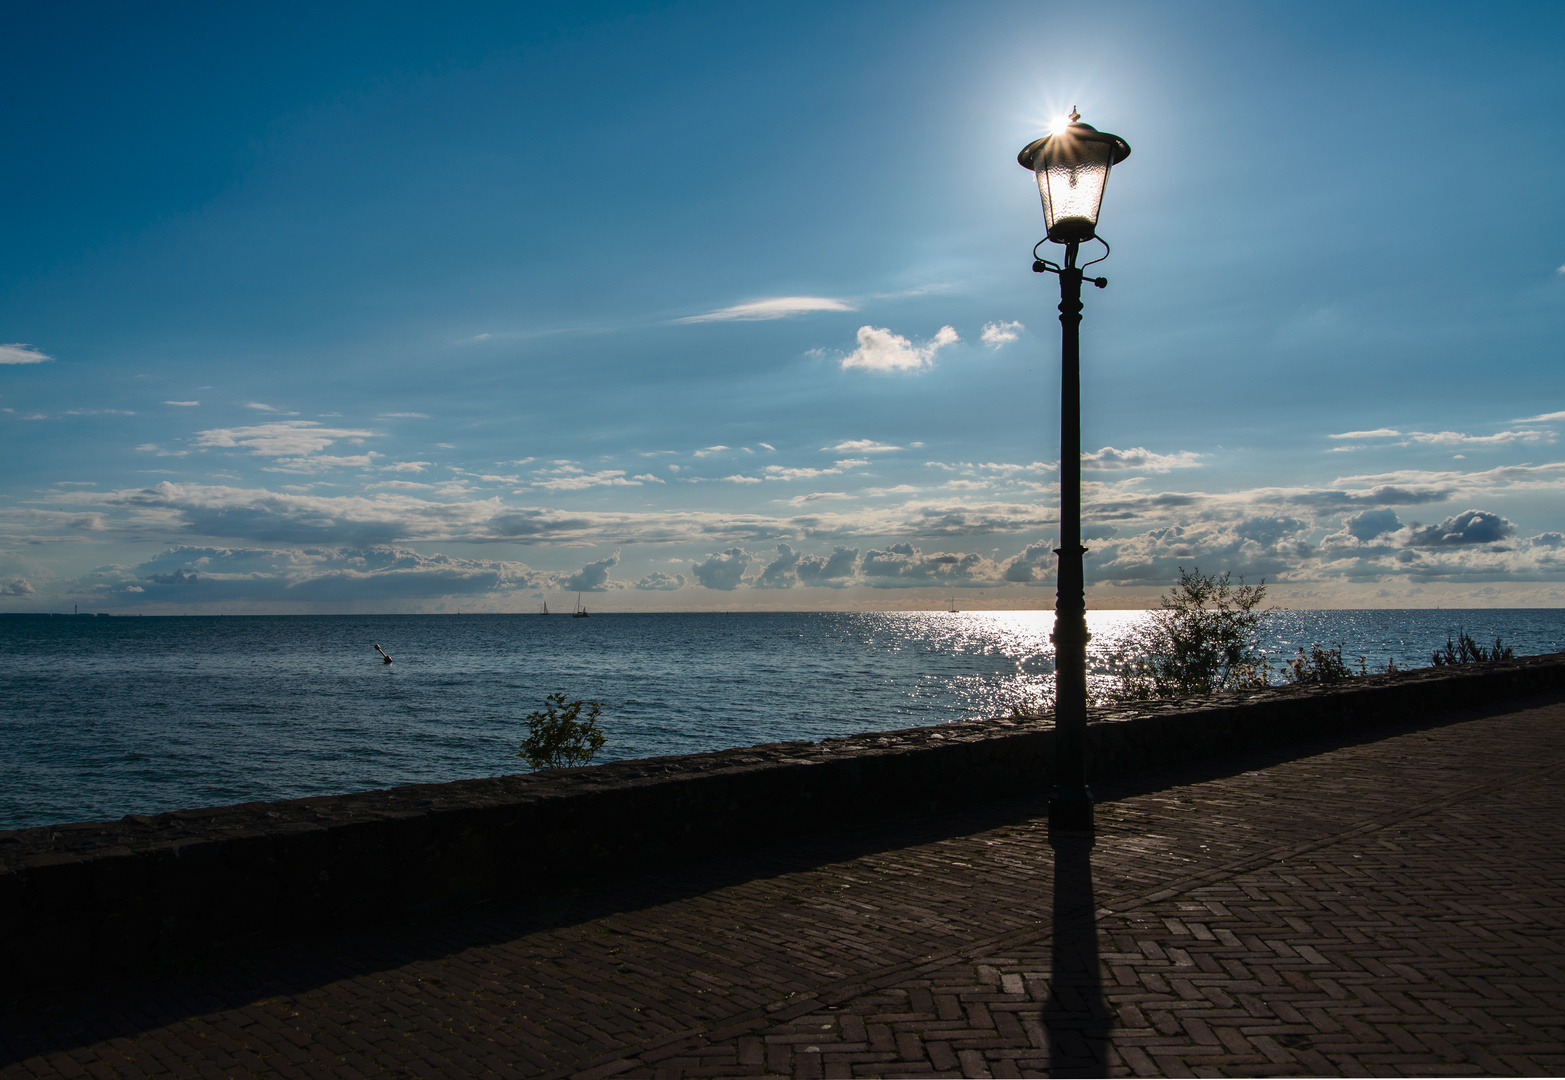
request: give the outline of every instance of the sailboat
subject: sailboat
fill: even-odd
[[[542,605],[542,609],[541,614],[546,615],[550,614],[547,604],[546,599]]]
[[[581,595],[579,592],[575,611],[573,613],[573,618],[585,618],[589,617],[588,612],[581,602]]]
[[[948,613],[959,613],[959,609],[955,606],[954,597],[948,598]]]

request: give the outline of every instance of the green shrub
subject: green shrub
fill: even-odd
[[[1502,644],[1500,637],[1496,636],[1493,647],[1487,649],[1480,645],[1460,627],[1455,641],[1449,634],[1444,650],[1436,650],[1432,655],[1433,666],[1443,666],[1470,663],[1485,663],[1514,659],[1514,648]]]
[[[1299,648],[1297,656],[1282,665],[1281,673],[1286,683],[1300,684],[1332,682],[1348,678],[1353,674],[1343,655],[1343,643],[1339,642],[1334,650],[1315,644],[1307,655],[1303,647]],[[1361,674],[1366,670],[1365,660],[1360,656],[1359,661]]]
[[[1176,698],[1225,691],[1263,687],[1269,684],[1269,665],[1256,644],[1256,634],[1265,612],[1257,610],[1265,597],[1265,580],[1256,585],[1231,584],[1230,574],[1203,575],[1197,567],[1188,572],[1179,567],[1180,580],[1145,622],[1132,633],[1127,644],[1129,655],[1110,659],[1110,671],[1119,681],[1108,693],[1109,700],[1120,702]]]
[[[579,700],[567,703],[563,692],[547,696],[546,710],[532,712],[525,718],[529,731],[517,756],[525,758],[533,770],[586,765],[607,740],[598,725],[602,703]],[[588,710],[586,719],[580,718],[584,704]]]

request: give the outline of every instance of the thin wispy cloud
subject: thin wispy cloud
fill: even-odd
[[[1520,423],[1528,423],[1549,422],[1565,420],[1565,411],[1557,411],[1542,414],[1535,416],[1517,419],[1513,422]]]
[[[791,481],[812,479],[828,475],[841,475],[845,470],[841,467],[836,467],[821,469],[805,467],[787,467],[774,465],[764,467],[765,479]]]
[[[1387,428],[1380,428],[1372,430],[1353,431],[1328,435],[1328,438],[1339,440],[1374,438],[1399,437],[1402,433],[1398,430]]]
[[[195,407],[201,405],[198,400],[181,401],[169,400],[162,403],[166,405],[182,407]]]
[[[841,299],[809,296],[787,296],[757,300],[675,320],[679,323],[696,323],[726,321],[760,321],[780,319],[821,311],[843,312],[857,310],[854,304]]]
[[[199,449],[226,448],[240,449],[261,457],[301,459],[318,455],[339,440],[360,441],[378,436],[376,432],[362,429],[327,428],[314,421],[287,420],[246,427],[210,429],[198,432],[192,446]],[[361,463],[355,458],[350,463]]]
[[[13,365],[36,364],[53,361],[53,357],[23,343],[0,344],[0,365]]]
[[[640,486],[642,480],[627,478],[624,470],[602,470],[590,473],[572,469],[568,471],[560,470],[566,474],[545,479],[533,481],[531,486],[549,491],[574,491],[597,487]]]
[[[1506,446],[1521,442],[1539,442],[1551,439],[1551,433],[1531,430],[1512,431],[1508,430],[1487,436],[1476,436],[1452,431],[1432,432],[1409,432],[1406,445],[1417,443],[1444,446]]]
[[[268,404],[257,402],[247,402],[244,407],[254,410],[269,412],[278,412],[279,410]]]
[[[913,371],[932,366],[936,355],[943,348],[961,340],[954,328],[948,325],[941,327],[934,337],[922,345],[915,345],[907,338],[888,329],[865,325],[857,330],[857,347],[840,361],[843,370],[856,369],[883,372]]]
[[[383,419],[400,418],[428,418],[429,414],[418,412],[388,412],[379,414],[378,417]]]
[[[845,441],[832,446],[820,447],[822,452],[864,453],[886,453],[902,450],[901,446],[882,443],[867,439]]]

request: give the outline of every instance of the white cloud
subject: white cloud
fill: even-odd
[[[935,336],[922,346],[914,346],[909,339],[887,329],[864,325],[857,332],[857,348],[841,360],[841,367],[845,370],[855,368],[881,372],[918,370],[932,365],[936,354],[942,348],[961,340],[952,326],[942,326]]]
[[[866,583],[876,588],[886,588],[933,585],[999,585],[1003,580],[1003,572],[994,560],[978,553],[925,552],[910,543],[899,542],[882,549],[872,549],[865,552],[861,564],[861,571]]]
[[[418,412],[388,412],[379,414],[379,418],[387,419],[392,418],[428,418],[429,414]]]
[[[198,400],[184,401],[178,401],[171,400],[163,402],[166,405],[184,407],[193,407],[201,405]]]
[[[272,465],[262,466],[263,471],[273,472],[300,473],[314,472],[329,468],[366,468],[372,466],[375,458],[382,456],[376,452],[372,451],[357,455],[313,455],[289,458],[274,458]]]
[[[1332,439],[1352,439],[1394,437],[1400,436],[1401,432],[1394,429],[1382,428],[1372,430],[1356,431],[1327,435]]]
[[[688,579],[682,574],[669,575],[660,571],[655,571],[636,582],[632,587],[639,590],[658,591],[673,591],[684,587]]]
[[[0,344],[0,365],[18,365],[51,362],[54,358],[23,343],[12,343],[10,344]]]
[[[999,348],[1018,339],[1019,332],[1025,329],[1024,325],[1018,321],[992,322],[984,324],[981,335],[981,341],[992,348]]]
[[[898,451],[904,448],[898,446],[881,443],[867,439],[845,441],[835,445],[820,448],[822,452],[867,453],[884,453]]]
[[[791,481],[805,479],[812,479],[826,475],[837,475],[843,472],[842,468],[817,469],[805,467],[793,468],[774,465],[764,467],[765,479]]]
[[[1421,432],[1408,432],[1408,442],[1451,446],[1511,445],[1517,442],[1539,442],[1551,439],[1552,433],[1533,430],[1521,430],[1519,431],[1505,431],[1487,436],[1474,436],[1452,431],[1446,431],[1433,433]]]
[[[1565,420],[1565,411],[1557,411],[1520,419],[1513,422],[1522,423],[1547,422]]]
[[[198,432],[192,445],[197,448],[239,448],[258,456],[301,460],[319,453],[339,440],[359,441],[366,438],[377,437],[377,433],[369,430],[323,427],[316,421],[286,420],[245,427],[211,429]],[[356,458],[343,460],[353,464],[367,463]]]
[[[740,547],[732,547],[722,552],[710,554],[704,561],[692,565],[691,569],[697,583],[709,589],[732,591],[742,582],[745,571],[755,557]]]
[[[745,321],[774,320],[819,311],[856,311],[855,305],[843,300],[832,298],[804,296],[788,296],[758,300],[675,320],[680,323],[696,323],[718,321]]]
[[[775,447],[768,443],[764,442],[761,442],[757,444],[766,450],[775,452]]]
[[[413,473],[421,473],[433,463],[426,461],[403,461],[381,467],[387,471]]]
[[[777,555],[754,581],[753,586],[760,589],[784,589],[802,585],[840,588],[852,583],[858,566],[859,549],[836,545],[830,555],[806,555],[785,543],[777,545]]]
[[[276,408],[268,404],[256,402],[246,403],[245,407],[254,410],[270,412],[278,412]]]
[[[571,467],[567,467],[556,471],[565,474],[547,479],[533,481],[531,486],[553,491],[568,491],[581,490],[601,486],[640,486],[640,481],[636,479],[626,479],[625,470],[602,470],[592,473],[586,473]]]
[[[1091,470],[1113,471],[1122,470],[1141,470],[1156,473],[1163,473],[1172,469],[1198,467],[1200,454],[1189,451],[1179,451],[1172,454],[1156,454],[1140,446],[1121,451],[1109,445],[1094,453],[1082,453],[1082,467]]]
[[[562,579],[559,583],[559,587],[567,591],[578,592],[604,592],[617,586],[608,581],[608,571],[620,562],[620,553],[617,549],[611,556],[587,564],[579,571]]]
[[[730,450],[731,448],[725,445],[714,445],[695,451],[693,456],[699,458],[713,454]]]

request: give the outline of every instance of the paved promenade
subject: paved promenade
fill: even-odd
[[[613,1076],[1470,1075],[1565,1075],[1565,699],[1527,702],[1353,745],[1314,745],[1145,778],[1102,791],[1096,844],[1050,839],[1038,802],[868,829],[676,869],[524,905],[495,904],[414,925],[291,945],[186,974],[5,1003],[0,1013],[0,1076],[601,1077]]]

